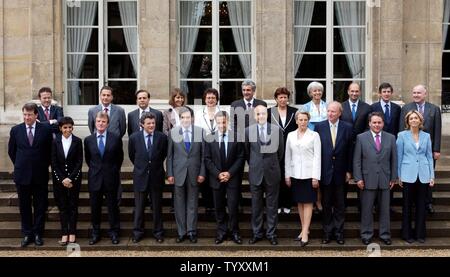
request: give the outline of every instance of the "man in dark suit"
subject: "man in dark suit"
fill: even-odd
[[[229,215],[229,223],[231,231],[231,239],[238,244],[242,244],[242,240],[239,233],[238,216],[239,187],[241,184],[239,176],[244,163],[244,151],[242,143],[234,141],[234,137],[229,129],[229,114],[225,111],[219,111],[215,116],[218,132],[210,135],[211,137],[205,144],[205,165],[209,173],[209,184],[213,189],[213,197],[215,205],[215,211],[217,226],[217,230],[215,243],[220,244],[225,240],[228,232],[228,224],[226,216],[226,206],[228,207]]]
[[[49,180],[48,168],[50,164],[51,154],[52,133],[48,125],[37,122],[38,112],[38,106],[33,103],[27,103],[22,108],[22,113],[24,122],[11,128],[8,146],[8,154],[14,166],[14,180],[18,194],[21,219],[21,225],[22,233],[24,237],[20,245],[24,247],[34,241],[37,246],[43,245],[42,237],[45,223],[45,214],[47,209],[48,193],[48,178]],[[32,210],[32,205],[34,210],[34,217]]]
[[[97,243],[100,239],[101,208],[103,200],[103,196],[106,196],[108,211],[108,217],[110,226],[109,233],[111,240],[113,244],[119,244],[119,238],[120,225],[119,216],[119,210],[117,202],[117,193],[120,182],[120,171],[124,156],[121,138],[114,133],[107,131],[109,121],[109,117],[107,113],[100,111],[95,117],[95,132],[84,140],[85,157],[86,163],[89,167],[88,174],[88,187],[90,195],[92,229],[91,238],[89,241],[90,246]]]
[[[37,120],[41,123],[50,125],[53,133],[55,134],[59,133],[58,120],[63,117],[63,108],[58,106],[52,105],[52,90],[48,87],[43,87],[38,91],[38,95],[41,105],[38,109],[38,118]]]
[[[149,106],[150,100],[150,93],[146,90],[141,89],[136,92],[136,99],[138,107],[137,109],[129,113],[127,118],[128,120],[127,127],[128,125],[127,131],[129,136],[135,132],[143,130],[140,123],[141,115],[145,112],[150,112],[154,114],[156,118],[155,117],[156,123],[156,130],[162,132],[163,124],[163,117],[162,112],[152,108]]]
[[[384,125],[383,130],[390,133],[396,137],[399,131],[399,123],[400,119],[401,107],[395,103],[392,102],[392,96],[394,92],[391,84],[387,83],[382,83],[379,87],[378,91],[379,97],[379,101],[372,104],[371,108],[373,112],[379,112],[383,113],[385,121]]]
[[[352,169],[351,162],[351,152],[348,150],[352,148],[352,126],[347,122],[338,119],[342,112],[342,105],[338,102],[331,102],[327,108],[327,114],[328,120],[316,123],[314,131],[319,134],[321,141],[321,171],[320,188],[322,193],[323,213],[323,217],[322,221],[324,233],[322,244],[329,244],[334,234],[338,244],[344,244],[345,198],[344,200],[345,183],[349,181]]]
[[[249,167],[248,175],[252,199],[252,218],[251,222],[253,231],[253,235],[248,244],[253,244],[263,239],[263,235],[264,193],[266,198],[266,217],[267,225],[266,236],[272,245],[277,245],[278,243],[276,232],[278,217],[278,202],[279,188],[281,176],[280,162],[284,153],[284,143],[282,131],[275,125],[267,122],[268,113],[266,106],[260,105],[255,107],[254,112],[254,118],[257,123],[246,128],[245,133],[245,154]]]
[[[405,129],[405,124],[404,119],[407,113],[412,110],[416,110],[420,112],[423,116],[424,120],[423,127],[423,131],[429,133],[431,138],[434,163],[435,166],[437,160],[440,158],[441,138],[442,121],[441,116],[441,112],[439,107],[426,101],[427,93],[427,88],[423,85],[418,85],[413,88],[412,94],[413,102],[410,103],[403,106],[401,112],[400,117],[399,130],[402,131]],[[434,214],[434,209],[432,203],[433,202],[432,191],[431,187],[427,187],[426,207],[429,214]]]
[[[167,167],[168,184],[175,184],[174,193],[174,206],[178,237],[175,242],[180,243],[188,237],[191,243],[197,243],[197,227],[199,186],[204,182],[206,174],[204,163],[204,130],[201,128],[192,124],[193,115],[193,111],[186,107],[181,107],[179,111],[180,125],[171,129],[168,141]]]
[[[120,138],[122,138],[126,131],[126,119],[124,110],[119,106],[112,104],[113,98],[113,90],[110,86],[105,86],[101,88],[99,95],[101,103],[100,104],[89,109],[88,114],[88,126],[92,135],[95,132],[96,116],[98,112],[102,111],[108,114],[109,119],[108,128],[108,133],[113,133]]]
[[[140,124],[143,130],[135,132],[129,137],[128,150],[129,158],[134,165],[133,174],[133,183],[135,199],[134,226],[132,241],[137,244],[144,236],[144,216],[145,200],[150,196],[152,201],[153,219],[153,235],[158,243],[164,242],[164,233],[162,215],[162,195],[165,182],[165,173],[163,163],[167,155],[167,136],[160,131],[156,131],[156,116],[150,112],[144,112],[141,117]]]
[[[241,83],[243,99],[237,100],[231,103],[230,110],[231,127],[233,125],[233,132],[237,137],[239,142],[243,142],[245,138],[244,136],[245,128],[256,123],[254,117],[253,110],[256,106],[261,105],[267,107],[267,103],[262,100],[254,98],[255,93],[256,89],[256,85],[252,80],[246,80]]]
[[[375,199],[378,197],[379,222],[379,237],[382,242],[387,245],[391,245],[390,218],[390,214],[389,210],[390,204],[390,190],[394,185],[397,178],[397,158],[396,141],[395,136],[382,130],[384,125],[383,113],[379,112],[372,112],[369,116],[369,122],[370,130],[358,135],[354,150],[353,163],[353,175],[358,187],[361,191],[360,195],[361,201],[361,223],[360,232],[363,245],[371,244],[373,235],[373,208]]]
[[[350,123],[352,126],[353,131],[352,134],[352,146],[350,151],[354,151],[353,150],[357,135],[363,132],[368,129],[368,116],[371,111],[371,106],[359,99],[360,95],[360,85],[354,82],[349,85],[348,90],[349,100],[342,103],[343,111],[341,115],[340,120]],[[345,199],[347,199],[348,184],[345,188]],[[360,211],[360,206],[358,203],[358,208]],[[353,156],[352,152],[349,155]],[[359,191],[358,193],[358,199],[359,197]]]

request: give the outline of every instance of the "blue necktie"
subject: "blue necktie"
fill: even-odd
[[[105,146],[103,141],[103,137],[105,136],[101,135],[100,135],[98,136],[99,140],[98,147],[101,157],[103,157],[105,150]]]
[[[352,105],[352,111],[351,109],[352,113],[352,117],[353,123],[356,119],[356,105],[354,102]]]
[[[185,130],[184,133],[184,140],[186,151],[189,152],[190,150],[191,143],[189,137],[189,133],[188,135],[189,131],[187,130]]]
[[[147,148],[149,159],[150,160],[151,160],[152,150],[152,140],[151,142],[152,135],[150,134],[148,135],[147,136]]]
[[[387,104],[385,104],[385,119],[387,124],[390,124],[391,118],[390,114],[389,105]]]

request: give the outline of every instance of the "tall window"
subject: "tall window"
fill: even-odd
[[[355,81],[359,82],[364,93],[366,74],[366,1],[356,0],[337,1],[317,0],[294,0],[294,76],[296,96],[296,102],[300,104],[310,101],[306,88],[311,81],[317,81],[323,83],[325,90],[323,98],[327,101],[345,101],[348,97],[346,90],[350,82]]]
[[[70,105],[93,105],[98,103],[98,91],[104,84],[112,87],[114,91],[114,102],[118,104],[135,104],[135,94],[138,81],[138,49],[137,0],[129,0],[116,1],[110,0],[96,0],[92,1],[82,0],[80,1],[66,1],[64,12],[65,32],[65,71],[65,89],[67,97],[66,101]]]
[[[450,0],[444,0],[443,23],[443,32],[442,39],[443,37],[442,46],[442,89],[442,96],[441,103],[443,112],[450,112],[450,40],[448,32],[450,23]]]
[[[201,99],[203,92],[206,88],[213,87],[219,90],[221,104],[229,104],[234,100],[242,96],[240,85],[244,79],[253,78],[253,41],[252,37],[253,29],[252,1],[246,0],[221,1],[217,0],[210,1],[178,0],[178,11],[179,33],[178,39],[179,55],[178,63],[180,87],[188,95],[188,103],[193,104],[195,99]]]

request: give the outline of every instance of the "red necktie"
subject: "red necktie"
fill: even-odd
[[[45,115],[48,121],[50,120],[49,108],[45,108]]]

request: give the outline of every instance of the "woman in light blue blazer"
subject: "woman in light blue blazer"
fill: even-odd
[[[398,161],[398,174],[400,181],[400,185],[403,189],[403,209],[402,232],[402,238],[409,243],[412,243],[416,238],[419,243],[424,243],[426,230],[425,221],[425,207],[427,191],[427,186],[434,187],[434,177],[433,160],[430,135],[422,130],[424,120],[422,115],[417,110],[412,110],[405,115],[405,124],[406,130],[398,133],[397,143]],[[411,209],[414,202],[416,210],[415,213],[415,231],[413,232],[412,226]]]

